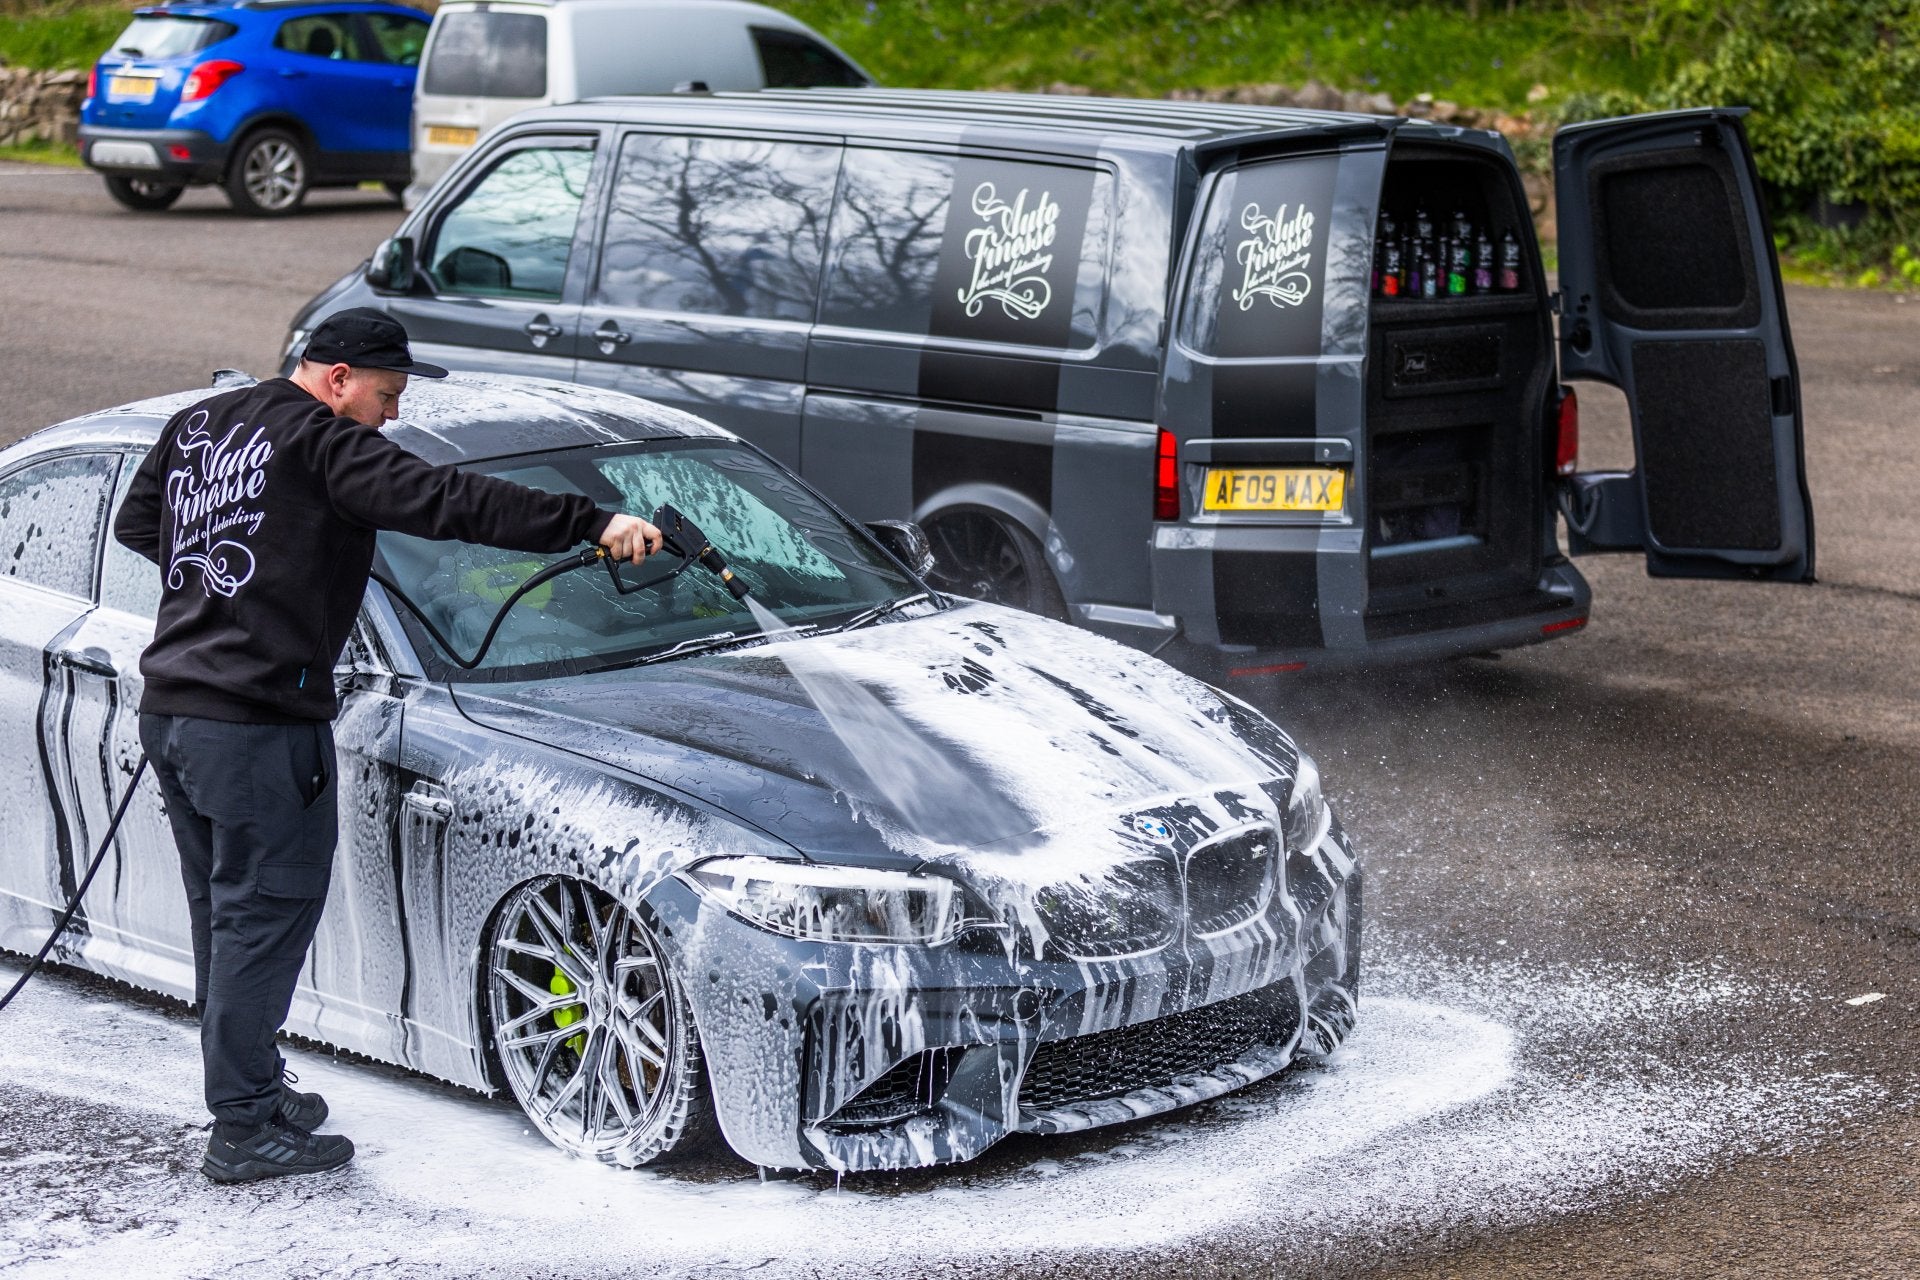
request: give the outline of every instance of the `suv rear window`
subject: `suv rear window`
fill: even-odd
[[[547,94],[547,21],[543,15],[487,11],[461,11],[442,14],[426,56],[423,92],[432,95],[468,97],[539,98]]]
[[[233,24],[217,20],[183,16],[144,16],[137,16],[112,46],[112,53],[151,60],[157,60],[188,56],[234,34],[237,29]]]
[[[767,88],[866,87],[870,82],[854,68],[821,43],[802,33],[774,28],[752,27],[751,32]]]

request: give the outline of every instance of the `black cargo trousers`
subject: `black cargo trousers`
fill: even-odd
[[[195,957],[195,999],[200,1012],[206,1103],[218,1123],[250,1131],[272,1118],[279,1103],[283,1065],[275,1045],[324,906],[337,837],[336,760],[330,724],[319,722],[284,725],[232,723],[195,717],[142,713],[140,739],[160,785],[181,861]]]

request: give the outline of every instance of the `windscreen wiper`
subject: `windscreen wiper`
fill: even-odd
[[[744,633],[729,631],[683,641],[666,649],[640,658],[632,665],[648,665],[658,662],[755,642],[804,636],[814,631],[814,623],[791,628],[775,636],[762,631]]]
[[[932,599],[932,592],[921,592],[908,596],[899,598],[865,610],[835,629],[836,633],[856,629],[911,604]]]

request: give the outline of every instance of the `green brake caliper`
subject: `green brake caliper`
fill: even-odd
[[[553,1015],[555,1025],[560,1028],[570,1026],[584,1017],[586,1011],[582,1005],[575,1003],[556,1010]],[[557,995],[572,995],[576,989],[556,965],[549,984],[550,991]],[[566,1044],[579,1056],[583,1056],[587,1037],[584,1033],[568,1038]]]

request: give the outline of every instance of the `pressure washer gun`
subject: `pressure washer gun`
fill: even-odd
[[[718,577],[736,599],[745,600],[752,589],[731,570],[722,554],[714,547],[697,525],[670,504],[662,504],[654,512],[651,522],[663,532],[663,551],[690,562],[696,561]]]

